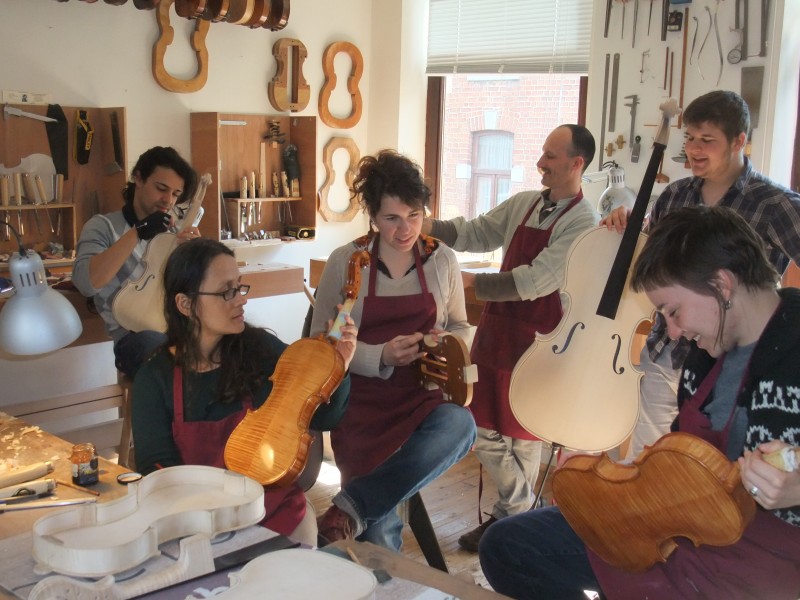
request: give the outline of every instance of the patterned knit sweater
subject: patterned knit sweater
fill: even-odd
[[[782,301],[758,341],[752,355],[747,379],[741,389],[737,402],[747,409],[747,422],[745,449],[752,450],[761,443],[773,440],[781,440],[796,447],[800,446],[800,289],[787,288],[779,291]],[[678,406],[689,399],[716,361],[693,343],[684,365],[678,392]],[[800,505],[791,508],[775,510],[774,514],[789,523],[800,527]],[[712,393],[706,403],[713,401]]]

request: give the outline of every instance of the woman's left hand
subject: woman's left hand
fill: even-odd
[[[789,445],[780,441],[774,440],[761,444],[755,452],[745,451],[744,456],[737,459],[741,472],[742,484],[762,507],[770,510],[774,509],[792,507],[800,505],[800,471],[787,472],[777,468],[764,461],[762,455],[779,450]]]
[[[353,320],[348,314],[345,318],[345,324],[341,328],[341,336],[337,341],[335,347],[344,360],[345,368],[347,370],[355,352],[358,330]]]

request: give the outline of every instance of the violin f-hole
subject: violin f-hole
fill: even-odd
[[[181,79],[174,77],[168,73],[164,65],[164,58],[167,48],[174,40],[174,29],[170,24],[170,10],[175,0],[161,0],[156,15],[160,36],[153,48],[152,59],[152,68],[154,77],[160,86],[169,91],[179,93],[191,93],[199,90],[207,83],[209,60],[205,40],[211,23],[203,19],[195,19],[195,29],[190,38],[191,45],[195,53],[197,61],[197,73],[192,79]]]
[[[140,285],[136,285],[135,288],[137,291],[141,291],[145,289],[150,281],[155,279],[155,275],[150,274]]]
[[[619,375],[623,374],[625,372],[625,368],[621,366],[617,367],[622,343],[622,337],[618,334],[613,334],[611,338],[616,340],[616,347],[612,363],[612,368],[615,373]]]
[[[576,328],[585,329],[585,324],[581,322],[576,322],[572,327],[569,332],[563,348],[559,349],[557,345],[552,345],[552,350],[554,354],[561,354],[566,351],[570,344],[574,333],[575,333]]]

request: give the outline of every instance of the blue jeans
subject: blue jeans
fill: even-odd
[[[583,543],[564,518],[557,507],[547,507],[504,518],[491,525],[482,536],[479,547],[479,557],[483,572],[494,590],[517,600],[530,599],[587,600],[583,590],[600,591]]]
[[[476,438],[476,427],[471,414],[467,409],[451,404],[442,404],[432,411],[399,449],[370,473],[352,480],[334,497],[334,504],[352,516],[358,516],[360,523],[365,529],[358,539],[371,542],[399,552],[402,544],[402,522],[397,513],[397,506],[448,470],[468,453]]]
[[[157,348],[165,343],[167,339],[166,334],[160,332],[147,330],[140,332],[132,332],[119,339],[114,346],[115,364],[117,369],[130,377],[134,377],[136,372],[145,361]]]

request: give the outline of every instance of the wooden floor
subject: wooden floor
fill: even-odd
[[[490,589],[482,573],[477,555],[463,550],[458,546],[458,537],[478,525],[478,501],[479,463],[474,454],[470,452],[463,460],[438,479],[422,490],[421,494],[451,574],[469,580]],[[332,498],[339,490],[338,472],[331,463],[325,462],[317,482],[306,494],[320,516],[330,506]],[[403,532],[403,554],[419,562],[426,563],[411,530],[407,525]],[[497,498],[497,489],[488,477],[484,477],[481,505],[483,511],[489,512]]]

